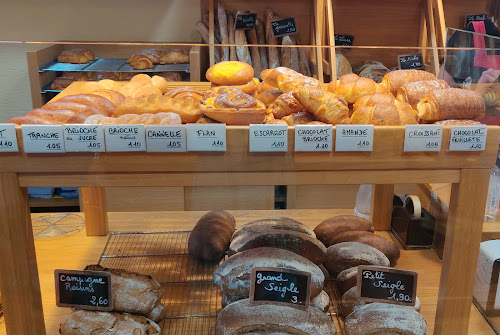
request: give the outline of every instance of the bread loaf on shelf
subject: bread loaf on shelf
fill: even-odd
[[[320,291],[322,292],[315,297],[310,300],[310,306],[314,307],[326,313],[329,309],[330,305],[330,299],[329,294],[324,291]]]
[[[221,37],[220,42],[225,45],[229,44],[229,36],[227,20],[226,12],[222,1],[217,1],[217,13],[219,33]],[[230,51],[228,46],[221,46],[220,51],[221,49],[221,53],[220,60],[223,61],[230,61]]]
[[[412,82],[420,81],[433,80],[437,80],[437,77],[432,73],[420,70],[397,70],[388,73],[384,76],[381,85],[388,89],[390,93],[396,96],[398,91],[404,84]]]
[[[340,215],[325,220],[313,229],[317,237],[326,247],[332,245],[332,239],[337,235],[346,231],[367,231],[374,232],[373,226],[370,221],[357,216],[351,215]]]
[[[79,48],[74,48],[72,49],[64,50],[59,54],[58,58],[58,62],[64,63],[83,64],[87,63],[91,61],[95,60],[95,54],[90,50]]]
[[[356,286],[357,284],[357,280],[358,268],[357,266],[355,267],[349,268],[339,273],[336,278],[336,284],[338,289],[341,296],[351,288]]]
[[[357,65],[353,68],[353,72],[359,76],[371,79],[378,83],[382,82],[384,76],[391,71],[380,62],[376,61],[366,61]]]
[[[335,79],[340,79],[342,75],[343,76],[352,73],[352,68],[349,62],[346,57],[338,53],[336,55],[336,64],[337,78]]]
[[[315,233],[309,228],[305,225],[293,219],[286,217],[269,217],[266,218],[255,220],[247,223],[237,229],[232,236],[232,240],[244,235],[259,233],[263,231],[274,230],[287,230],[304,233],[314,238],[316,237]]]
[[[267,9],[265,15],[266,24],[265,28],[266,36],[266,45],[276,45],[278,40],[274,37],[272,25],[272,21],[277,18],[271,9]],[[268,61],[269,69],[273,69],[280,66],[278,49],[275,47],[267,47]]]

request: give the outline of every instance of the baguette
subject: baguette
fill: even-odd
[[[224,6],[222,2],[218,0],[217,11],[218,21],[219,25],[219,29],[221,38],[220,40],[221,44],[229,44],[229,36],[228,31],[227,18]],[[229,61],[230,56],[229,55],[229,46],[221,46],[221,53],[220,61]]]
[[[249,50],[247,45],[247,41],[245,31],[240,29],[239,29],[235,31],[235,33],[236,53],[239,61],[244,62],[252,66],[252,61]],[[241,11],[237,11],[236,16],[242,13]]]
[[[207,27],[203,22],[199,21],[197,23],[197,29],[200,34],[202,38],[204,43],[208,44],[210,43],[209,38],[209,31]],[[214,47],[214,55],[215,63],[216,63],[220,62],[220,58],[219,47]],[[220,42],[214,38],[214,43],[217,44]]]
[[[232,61],[237,61],[236,49],[235,42],[235,26],[234,17],[230,14],[228,12],[227,17],[227,25],[229,37],[229,41],[230,47],[229,46],[230,53],[229,60]]]
[[[265,29],[263,22],[259,19],[258,20],[257,18],[255,27],[257,35],[257,40],[259,45],[264,45],[266,44],[266,40]],[[266,47],[259,47],[260,60],[261,64],[261,68],[262,70],[270,68],[269,67],[267,49]],[[260,72],[258,75],[260,76]]]
[[[261,74],[259,73],[263,70],[261,67],[260,55],[258,46],[250,46],[250,51],[253,67],[256,74]],[[257,31],[253,28],[248,30],[247,31],[247,35],[248,41],[250,45],[257,45],[258,43],[256,32]]]
[[[299,58],[299,69],[298,71],[302,74],[309,77],[312,77],[311,71],[308,59],[306,53],[305,48],[298,48]],[[296,44],[299,45],[301,44],[299,35],[297,33],[296,38]]]
[[[266,44],[271,45],[277,45],[277,40],[274,36],[272,26],[272,22],[275,18],[274,12],[270,9],[266,9]],[[268,63],[270,70],[280,66],[278,50],[276,47],[267,47],[268,55]]]

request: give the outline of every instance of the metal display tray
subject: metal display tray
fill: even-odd
[[[60,63],[55,59],[39,67],[39,72],[51,71],[66,72],[77,72],[81,71],[90,72],[130,72],[134,73],[155,72],[183,72],[190,73],[190,64],[175,64],[157,65],[150,69],[140,70],[135,70],[127,64],[127,59],[109,58],[99,58],[91,62],[83,64]]]

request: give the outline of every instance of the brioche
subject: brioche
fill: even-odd
[[[211,82],[218,85],[224,85],[228,86],[235,85],[242,85],[247,83],[251,81],[254,77],[254,71],[252,67],[248,64],[243,62],[235,61],[224,61],[216,64],[209,68],[206,73],[206,78]]]
[[[420,70],[398,70],[387,73],[383,78],[381,85],[385,87],[392,95],[396,96],[398,91],[404,84],[412,82],[430,80],[437,80],[437,77],[432,73]]]
[[[63,124],[63,122],[51,119],[46,119],[41,117],[29,116],[18,116],[20,117],[15,117],[10,119],[5,122],[8,123],[12,123],[20,125],[25,124],[43,124],[47,125],[56,124]]]
[[[84,123],[88,116],[82,113],[69,110],[48,110],[42,108],[34,109],[26,114],[27,117],[35,117],[42,118],[59,123],[68,123],[79,124]]]

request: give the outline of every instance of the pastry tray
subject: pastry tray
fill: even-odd
[[[111,234],[98,263],[107,268],[123,269],[149,275],[159,281],[165,291],[162,302],[165,306],[166,312],[166,318],[160,325],[162,329],[162,335],[215,335],[215,328],[216,318],[221,309],[221,293],[213,282],[213,273],[218,265],[208,265],[191,258],[186,247],[190,231],[171,231],[169,232],[149,232],[115,233]],[[339,307],[336,303],[337,299],[332,299],[329,314],[343,335],[343,325],[339,317]],[[325,288],[330,297],[335,298],[333,283],[329,282]]]
[[[60,63],[55,59],[39,67],[39,72],[49,71],[70,72],[76,72],[80,71],[91,72],[136,72],[140,73],[149,72],[183,72],[190,73],[190,64],[175,64],[157,65],[150,69],[140,70],[135,70],[127,64],[127,59],[107,58],[99,58],[94,61],[84,64]]]

